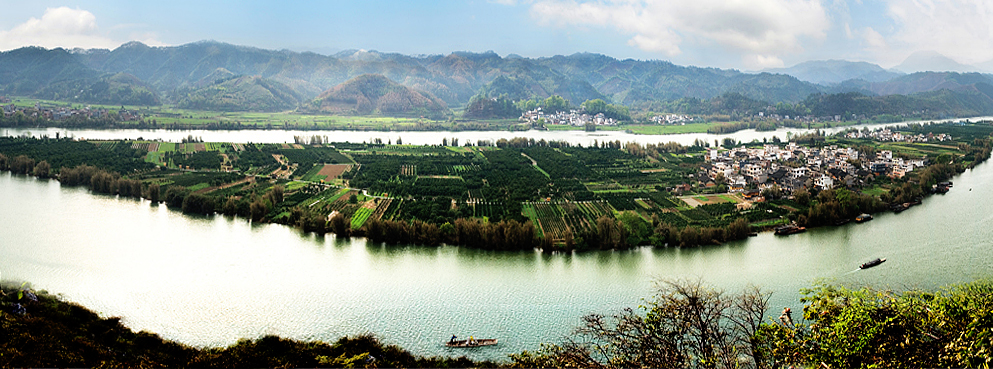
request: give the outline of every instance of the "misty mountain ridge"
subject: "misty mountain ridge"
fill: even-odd
[[[838,84],[850,80],[863,80],[869,82],[883,82],[900,76],[905,73],[892,70],[887,70],[878,65],[866,62],[854,62],[842,60],[824,60],[820,61],[807,61],[788,68],[782,68],[764,69],[763,72],[783,74],[794,76],[800,80],[822,85],[829,85]]]
[[[918,51],[907,57],[901,64],[892,68],[909,73],[920,72],[958,72],[962,73],[981,72],[980,68],[973,66],[960,63],[935,51]]]
[[[293,104],[307,110],[324,103],[318,99],[336,87],[343,94],[342,85],[358,77],[371,84],[373,74],[411,90],[392,89],[409,102],[431,112],[434,106],[464,107],[472,97],[482,93],[493,97],[503,95],[516,100],[560,95],[575,106],[593,98],[630,106],[684,98],[710,99],[730,93],[773,104],[801,102],[813,94],[857,92],[867,95],[909,94],[933,91],[944,88],[967,89],[974,83],[990,83],[989,75],[927,72],[904,75],[870,63],[835,60],[814,61],[755,74],[723,69],[675,65],[668,61],[619,59],[592,52],[529,59],[513,54],[502,57],[491,51],[479,53],[459,51],[444,55],[408,55],[367,50],[343,50],[330,56],[307,52],[263,49],[211,41],[200,41],[179,46],[153,47],[133,41],[114,49],[66,49],[23,48],[0,53],[0,93],[84,102],[97,99],[97,92],[112,88],[123,103],[151,105],[165,103],[239,110],[290,110]],[[367,104],[356,104],[354,111],[367,111]],[[390,108],[375,107],[370,111],[393,112]]]

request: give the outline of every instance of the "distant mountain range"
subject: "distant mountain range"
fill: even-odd
[[[902,63],[892,69],[909,73],[925,71],[946,72],[959,72],[963,73],[980,72],[980,68],[973,66],[962,64],[952,59],[933,51],[920,51],[912,54]]]
[[[868,82],[883,82],[903,75],[906,73],[890,70],[886,70],[877,65],[866,62],[853,62],[841,60],[828,60],[824,61],[810,61],[798,64],[792,67],[786,68],[767,69],[763,72],[785,74],[793,76],[803,81],[824,85],[838,84],[850,80],[862,80]]]
[[[868,63],[832,60],[807,62],[792,67],[753,73],[722,69],[675,65],[665,61],[620,60],[603,55],[586,53],[540,58],[526,58],[515,55],[501,57],[495,53],[454,52],[447,55],[408,55],[349,49],[329,56],[306,52],[261,49],[208,41],[169,47],[150,47],[138,42],[129,42],[113,50],[99,49],[71,50],[30,47],[0,53],[0,94],[96,103],[142,105],[175,104],[182,107],[210,110],[277,111],[293,110],[408,115],[465,106],[477,93],[516,100],[560,95],[576,106],[592,98],[630,106],[687,98],[710,99],[731,93],[772,104],[802,102],[813,94],[859,93],[868,96],[924,93],[946,89],[958,93],[977,93],[976,83],[993,84],[989,74],[951,72],[927,72],[907,74]],[[929,53],[904,62],[909,67],[944,61]]]

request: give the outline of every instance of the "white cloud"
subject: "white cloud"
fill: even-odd
[[[84,48],[113,48],[121,43],[115,42],[99,33],[95,16],[89,11],[64,7],[46,9],[41,19],[33,18],[9,30],[0,31],[0,49],[7,50],[27,46],[40,46],[48,48],[60,47],[71,48],[79,47]]]
[[[993,58],[993,3],[987,0],[887,0],[888,15],[896,22],[896,29],[889,45],[903,50],[901,58],[920,50],[933,50],[964,63],[975,63],[987,61]]]
[[[715,44],[726,50],[741,54],[746,60],[772,62],[780,55],[800,50],[800,39],[805,37],[823,39],[830,24],[827,13],[819,0],[610,0],[581,2],[574,0],[540,0],[531,5],[531,13],[542,23],[565,27],[595,26],[613,28],[632,35],[629,44],[644,50],[674,56],[683,52],[684,41],[689,40],[697,44]]]
[[[755,54],[753,55],[747,55],[743,57],[743,61],[746,67],[750,69],[757,70],[768,68],[780,68],[785,66],[783,60],[776,56],[770,55],[759,55]]]
[[[871,27],[867,27],[862,34],[864,40],[868,47],[875,49],[888,49],[888,46],[883,36]]]

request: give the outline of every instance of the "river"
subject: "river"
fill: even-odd
[[[461,144],[483,140],[511,139],[517,137],[532,138],[536,140],[563,141],[584,146],[606,141],[636,142],[641,144],[675,142],[685,145],[691,145],[699,139],[709,143],[729,138],[742,142],[760,141],[777,137],[785,141],[789,134],[809,133],[813,130],[792,128],[780,128],[774,131],[744,130],[729,134],[696,133],[664,135],[643,135],[627,133],[623,131],[606,131],[588,132],[576,130],[568,131],[470,131],[448,132],[425,131],[306,131],[270,130],[163,130],[114,129],[108,130],[48,128],[0,128],[0,132],[5,136],[31,135],[37,137],[45,136],[54,137],[58,134],[62,137],[69,136],[81,139],[92,139],[113,140],[142,138],[147,140],[160,139],[166,141],[179,142],[190,135],[208,142],[267,143],[293,143],[295,136],[309,137],[314,135],[327,136],[330,142],[373,142],[376,138],[386,142],[395,142],[400,138],[404,144],[425,145],[438,145],[445,139],[457,138]],[[922,121],[836,127],[821,130],[832,134],[852,127],[859,129],[866,127],[874,128],[895,126]],[[973,117],[972,121],[989,120],[993,117]],[[940,122],[966,120],[962,118],[941,120]]]
[[[199,347],[229,345],[241,339],[271,334],[300,339],[333,340],[343,335],[369,332],[420,355],[466,355],[475,359],[506,359],[506,354],[536,349],[541,342],[558,342],[588,313],[610,313],[636,305],[651,295],[657,278],[698,278],[710,285],[733,292],[752,283],[772,292],[771,311],[787,305],[800,312],[798,290],[822,279],[840,283],[900,289],[916,287],[929,288],[993,275],[993,185],[993,165],[986,163],[955,178],[951,193],[925,198],[924,204],[898,214],[879,214],[873,222],[818,229],[787,237],[764,233],[744,241],[692,250],[639,248],[631,251],[548,255],[535,252],[503,253],[452,247],[386,246],[358,238],[321,237],[278,225],[258,225],[226,216],[192,217],[146,201],[92,194],[83,188],[62,187],[58,182],[0,173],[0,277],[9,281],[26,281],[107,316],[121,316],[125,325]],[[464,351],[445,348],[441,343],[452,335],[500,338],[500,345]],[[889,260],[879,267],[855,272],[859,264],[878,256]]]

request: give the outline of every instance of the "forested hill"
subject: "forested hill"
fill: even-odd
[[[156,90],[135,76],[120,71],[112,72],[102,72],[84,65],[84,59],[79,53],[71,53],[63,49],[49,50],[37,47],[28,47],[0,53],[0,94],[28,96],[57,100],[83,101],[95,103],[145,105],[159,105],[160,101]]]
[[[352,79],[367,74],[381,75],[393,82],[434,96],[450,107],[465,107],[473,97],[482,94],[494,97],[505,95],[509,100],[544,99],[557,94],[574,106],[596,99],[632,107],[688,98],[706,100],[732,93],[770,104],[803,102],[813,94],[860,93],[869,97],[933,92],[945,99],[976,98],[974,91],[982,91],[981,83],[993,84],[991,76],[975,73],[929,72],[906,75],[886,80],[875,69],[859,75],[861,70],[841,72],[848,64],[829,69],[837,76],[861,77],[826,86],[807,82],[785,74],[765,73],[745,73],[735,70],[681,66],[658,60],[619,60],[605,55],[585,53],[539,58],[526,58],[515,55],[503,57],[493,52],[455,52],[445,55],[408,55],[359,50],[344,51],[331,56],[282,50],[268,50],[210,41],[202,41],[178,46],[152,47],[134,41],[113,49],[70,50],[29,47],[0,53],[0,94],[92,103],[147,105],[166,103],[217,110],[279,110],[310,105],[318,95]],[[975,105],[975,102],[945,101],[940,106]],[[235,92],[215,83],[239,81]],[[945,88],[955,93],[937,93]]]
[[[394,115],[443,116],[447,109],[446,104],[429,93],[395,83],[385,76],[377,74],[368,74],[359,76],[325,91],[304,110],[335,114],[364,115],[371,114]]]
[[[223,77],[204,87],[191,90],[182,97],[178,96],[177,106],[184,108],[218,111],[239,111],[243,110],[256,111],[280,111],[294,109],[303,98],[299,93],[283,83],[257,76]]]

